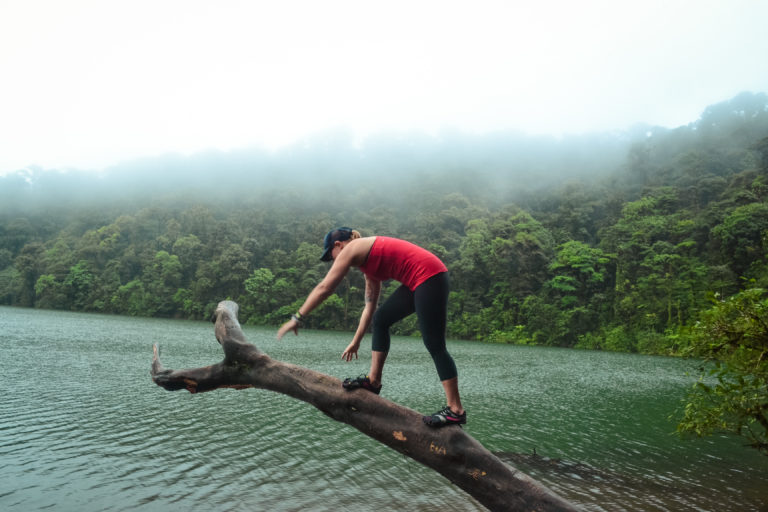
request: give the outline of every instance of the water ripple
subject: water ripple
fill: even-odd
[[[196,395],[166,392],[154,386],[148,375],[152,342],[161,342],[167,367],[194,367],[214,363],[222,357],[209,323],[150,320],[0,308],[5,389],[0,424],[0,509],[23,512],[31,510],[124,511],[333,510],[370,509],[398,511],[483,510],[479,504],[432,471],[329,418],[305,403],[262,390],[224,390]],[[659,358],[453,342],[450,349],[459,364],[464,400],[471,418],[466,431],[510,462],[589,511],[657,511],[668,510],[757,511],[768,496],[764,487],[768,464],[733,441],[719,438],[685,444],[670,434],[673,427],[667,420],[687,385],[683,362]],[[385,375],[384,396],[425,413],[442,405],[442,390],[419,340],[396,338]],[[342,333],[309,333],[278,344],[271,329],[248,328],[247,336],[275,357],[340,377],[365,372],[366,360],[347,364],[337,359],[349,336]]]

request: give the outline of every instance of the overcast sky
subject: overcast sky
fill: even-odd
[[[254,146],[274,148],[327,129],[345,128],[360,137],[383,130],[426,130],[434,134],[446,128],[477,132],[512,129],[533,133],[563,134],[620,129],[642,122],[675,128],[696,120],[706,106],[729,99],[741,91],[768,92],[768,0],[453,1],[223,0],[0,0],[0,174],[34,164],[49,168],[102,168],[126,159],[172,152],[187,154],[211,148],[226,150]]]

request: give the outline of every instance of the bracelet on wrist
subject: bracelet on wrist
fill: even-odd
[[[301,323],[303,318],[301,314],[297,311],[296,313],[290,317],[298,323]]]

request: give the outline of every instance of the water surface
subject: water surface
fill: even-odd
[[[218,362],[223,357],[210,323],[144,319],[0,307],[0,336],[3,396],[0,412],[0,509],[16,511],[189,510],[381,510],[386,511],[483,510],[479,504],[431,470],[330,419],[306,403],[263,390],[221,390],[197,395],[166,391],[152,384],[149,374],[153,343],[159,343],[166,368],[196,367]],[[450,349],[459,367],[463,400],[470,416],[466,431],[504,459],[588,511],[760,511],[768,500],[768,461],[735,439],[721,437],[684,441],[675,436],[672,416],[693,377],[685,375],[694,363],[670,358],[450,341]],[[345,364],[339,358],[352,333],[303,332],[276,342],[273,329],[245,327],[247,338],[273,357],[343,378],[367,371],[369,348],[364,344],[360,360]],[[394,338],[384,377],[382,396],[422,412],[432,412],[443,405],[442,391],[428,355],[418,338]]]

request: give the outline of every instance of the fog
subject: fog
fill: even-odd
[[[171,154],[125,162],[96,173],[88,171],[47,169],[32,167],[0,177],[0,194],[5,210],[27,211],[59,207],[112,205],[119,201],[186,201],[227,202],[266,198],[275,191],[293,191],[305,202],[329,203],[361,193],[371,193],[383,201],[396,202],[406,191],[419,186],[426,194],[460,192],[468,197],[481,196],[486,200],[508,200],[568,179],[603,176],[621,167],[632,139],[631,134],[605,134],[559,138],[541,136],[535,137],[503,132],[480,136],[457,133],[446,133],[436,136],[419,133],[382,134],[359,142],[346,132],[331,132],[305,139],[278,151],[256,148],[228,151],[207,151],[192,155]]]
[[[672,129],[695,121],[703,108],[745,91],[768,91],[768,66],[761,65],[768,54],[768,2],[745,0],[702,2],[659,0],[631,3],[596,0],[577,2],[434,1],[375,4],[343,0],[267,2],[236,0],[220,3],[180,0],[122,2],[31,0],[0,3],[0,64],[4,77],[0,89],[0,175],[26,169],[89,170],[191,166],[206,173],[219,172],[201,165],[207,160],[235,173],[244,166],[295,169],[300,161],[318,157],[325,172],[366,162],[366,173],[379,168],[408,173],[456,143],[462,148],[442,157],[462,168],[467,163],[549,171],[555,161],[529,160],[543,144],[568,145],[587,134],[626,132],[638,123]],[[531,145],[533,149],[510,158],[511,149],[497,146],[510,139],[512,149]],[[445,166],[439,160],[418,172]],[[492,156],[480,156],[485,149],[499,150]]]
[[[619,179],[623,190],[634,180],[640,185],[651,167],[657,172],[681,166],[681,159],[701,154],[712,160],[711,150],[743,154],[768,135],[768,94],[744,92],[733,98],[705,107],[697,120],[673,129],[639,124],[630,130],[567,136],[534,136],[508,131],[480,135],[449,130],[433,136],[422,132],[384,132],[361,140],[348,131],[338,130],[302,139],[277,151],[256,147],[228,151],[212,150],[189,155],[168,154],[123,162],[100,171],[46,169],[35,165],[0,177],[0,213],[49,212],[58,208],[124,206],[153,203],[171,206],[194,202],[228,205],[250,202],[266,204],[278,197],[300,205],[330,207],[352,197],[370,196],[370,201],[394,207],[400,202],[455,193],[484,204],[525,203],[535,194],[576,183],[588,187]],[[712,168],[706,172],[718,174],[725,171]]]

